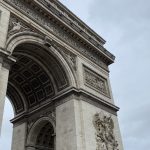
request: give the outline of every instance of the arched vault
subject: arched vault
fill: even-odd
[[[12,56],[16,58],[16,63],[12,65],[10,72],[8,86],[7,94],[11,101],[15,109],[15,113],[17,114],[21,112],[26,111],[31,108],[41,105],[43,103],[49,102],[56,96],[61,92],[67,88],[76,86],[74,76],[69,66],[63,56],[52,46],[48,47],[44,45],[45,42],[43,38],[37,34],[27,34],[17,34],[9,39],[7,43],[7,50]]]

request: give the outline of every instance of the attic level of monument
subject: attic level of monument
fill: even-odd
[[[42,26],[57,37],[65,42],[69,45],[75,48],[83,54],[87,56],[92,57],[90,59],[98,64],[100,64],[97,59],[96,57],[98,57],[102,60],[108,65],[114,62],[115,57],[102,46],[105,42],[105,41],[79,19],[74,15],[65,7],[58,1],[40,0],[3,0],[30,18],[35,22]],[[33,23],[29,23],[29,25],[34,27]],[[40,32],[41,30],[37,31]]]
[[[30,5],[34,6],[36,5],[35,9],[40,9],[40,12],[43,13],[45,13],[45,11],[43,12],[43,10],[39,8],[36,8],[40,6],[45,6],[45,9],[46,11],[46,7],[48,9],[47,12],[51,14],[52,12],[53,14],[54,15],[58,17],[61,17],[62,20],[70,26],[70,24],[72,25],[76,24],[75,25],[81,29],[83,29],[83,33],[85,31],[88,36],[92,39],[92,38],[98,42],[102,45],[105,44],[105,40],[96,33],[77,17],[63,5],[57,0],[23,0],[29,3]],[[15,4],[19,3],[18,2],[14,0],[15,1],[11,1]],[[7,0],[9,1],[11,0]]]

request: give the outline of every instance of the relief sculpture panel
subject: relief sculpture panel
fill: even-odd
[[[10,16],[9,24],[8,33],[7,38],[8,38],[18,33],[25,32],[31,32],[38,33],[36,30],[31,28],[31,26],[28,26],[26,22],[25,24],[22,20],[21,22],[21,19],[13,15]]]
[[[94,116],[93,120],[93,124],[96,130],[96,138],[97,146],[96,150],[119,150],[118,147],[118,142],[116,140],[114,133],[114,122],[111,116],[111,115],[104,114],[104,112],[99,112],[101,113],[96,113]]]
[[[98,92],[99,92],[104,95],[108,97],[110,97],[110,95],[108,87],[107,79],[104,78],[100,75],[96,73],[84,66],[84,84],[89,87],[92,88]]]

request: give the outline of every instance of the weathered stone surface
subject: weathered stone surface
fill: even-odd
[[[7,88],[7,84],[9,71],[8,69],[4,68],[1,66],[0,67],[0,130],[1,132],[1,127],[2,123],[3,115],[4,106],[6,93]]]
[[[26,123],[23,123],[23,124],[16,126],[14,126],[13,131],[12,146],[11,150],[25,150],[26,136],[26,127],[27,127]]]
[[[109,89],[108,86],[107,79],[106,79],[93,71],[84,66],[84,84],[98,91],[99,92],[100,92],[105,95],[109,97],[110,97]]]
[[[95,114],[96,114],[101,112],[107,116],[111,116],[112,119],[114,124],[113,129],[114,133],[115,141],[117,141],[118,145],[117,148],[119,150],[123,150],[123,147],[120,135],[120,133],[117,120],[117,116],[116,116],[105,111],[101,109],[86,102],[82,102],[84,101],[80,102],[82,103],[83,122],[84,122],[84,131],[86,150],[99,150],[99,145],[103,144],[103,142],[100,142],[98,138],[98,142],[97,139],[97,134],[101,131],[97,131],[96,132],[95,127],[93,123],[93,121]],[[105,148],[101,150],[113,150],[113,148],[107,148],[105,149]]]
[[[6,41],[8,28],[9,24],[10,11],[9,11],[0,5],[0,48],[5,48]]]
[[[96,113],[93,118],[93,124],[96,130],[96,136],[97,146],[96,150],[109,150],[113,149],[116,150],[118,149],[118,143],[115,138],[114,131],[114,120],[113,120],[111,115],[105,114],[104,113],[102,110],[100,113]]]
[[[41,25],[60,38],[69,45],[73,46],[74,48],[82,54],[89,58],[92,62],[93,61],[99,65],[107,70],[107,65],[113,62],[114,56],[106,50],[105,50],[103,46],[100,46],[101,45],[102,44],[98,44],[94,45],[97,47],[99,46],[99,50],[93,50],[95,49],[89,46],[85,44],[87,44],[87,43],[81,40],[79,36],[80,35],[85,31],[80,31],[78,36],[74,35],[74,32],[73,32],[69,29],[68,28],[61,25],[57,22],[59,21],[54,18],[50,18],[53,16],[43,15],[43,11],[37,11],[41,8],[38,8],[38,7],[40,7],[33,3],[33,4],[22,1],[14,0],[5,0],[18,9],[22,9],[20,10],[26,15],[30,17],[36,22]],[[112,59],[108,59],[107,63],[106,61],[105,63],[103,59],[105,57],[102,55],[100,55],[100,51],[102,51]],[[44,15],[46,13],[45,11]],[[38,9],[33,9],[36,8]],[[89,42],[89,37],[88,40]],[[70,33],[71,32],[73,33]]]
[[[8,81],[9,71],[9,69],[11,65],[11,63],[15,62],[15,60],[14,59],[9,57],[8,54],[1,49],[0,50],[0,134],[1,132],[1,128],[2,124],[3,114],[4,107],[6,94]]]

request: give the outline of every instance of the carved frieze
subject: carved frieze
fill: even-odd
[[[71,15],[68,15],[67,12],[66,12],[61,8],[57,6],[58,4],[58,2],[56,6],[56,2],[54,1],[55,2],[44,0],[37,0],[40,2],[47,8],[53,12],[53,13],[59,17],[62,17],[62,20],[66,23],[72,26],[72,28],[76,30],[77,32],[81,32],[80,34],[86,38],[90,40],[91,43],[98,45],[98,42],[101,46],[102,45],[105,43],[104,39],[103,39],[100,37],[97,38],[97,37],[98,36],[94,37],[93,32],[92,34],[90,30],[89,32],[86,26],[85,27],[81,27],[80,23],[81,25],[82,24],[81,22],[79,23],[76,19],[75,17],[74,19],[72,15],[72,18]]]
[[[88,68],[84,66],[84,84],[89,87],[94,89],[102,94],[104,94],[106,96],[110,97],[109,89],[108,86],[107,79],[104,78],[100,75],[96,73]]]
[[[93,120],[93,124],[96,130],[96,138],[97,146],[96,150],[119,150],[118,147],[118,143],[115,138],[114,129],[114,122],[111,116],[111,115],[104,114],[104,112],[99,112],[101,113],[96,113],[94,116]]]
[[[70,30],[58,23],[56,19],[51,16],[51,14],[47,15],[44,15],[46,14],[41,12],[43,12],[42,8],[37,8],[39,7],[33,4],[35,3],[27,3],[27,1],[21,0],[4,0],[20,11],[26,15],[34,21],[41,25],[41,26],[45,28],[54,34],[58,37],[61,38],[62,41],[66,42],[66,43],[74,48],[86,57],[100,66],[105,69],[108,70],[107,63],[103,60],[102,56],[100,56],[99,52],[97,52],[93,49],[82,42],[80,38],[74,35]],[[14,28],[13,26],[11,33],[14,30],[26,29],[26,27],[22,26],[22,24],[17,22],[17,23],[14,24]]]

